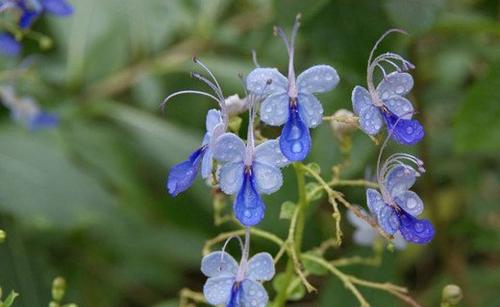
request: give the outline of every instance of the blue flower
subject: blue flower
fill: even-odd
[[[20,16],[18,22],[19,28],[26,29],[30,28],[34,21],[38,19],[42,13],[47,12],[54,15],[62,17],[72,15],[74,10],[72,6],[65,0],[5,0],[0,6],[1,10],[10,9],[10,8],[18,10],[20,12]]]
[[[200,147],[193,152],[186,161],[173,166],[168,176],[167,183],[167,190],[173,197],[186,190],[193,184],[201,164],[201,174],[204,179],[208,178],[212,171],[213,159],[213,151],[214,143],[221,134],[225,132],[226,126],[222,118],[220,111],[212,109],[207,113],[206,122],[206,132]]]
[[[357,216],[353,211],[349,210],[347,213],[347,219],[355,228],[353,235],[353,241],[357,244],[361,246],[372,246],[374,242],[377,238],[381,237],[373,227],[365,220]],[[393,243],[396,249],[400,250],[405,248],[407,244],[406,242],[399,232],[394,234],[394,238]],[[374,218],[369,216],[367,212],[363,209],[359,208],[361,213],[368,218]]]
[[[367,204],[371,213],[376,219],[381,228],[389,235],[394,235],[398,230],[404,239],[410,242],[420,244],[425,244],[429,242],[433,239],[435,232],[434,228],[429,220],[416,218],[423,212],[424,204],[418,195],[414,192],[409,190],[413,185],[420,174],[425,171],[423,167],[423,162],[410,154],[401,153],[393,155],[387,159],[378,171],[377,176],[380,192],[374,189],[367,189]],[[402,162],[403,161],[408,161],[416,165],[416,168]]]
[[[21,123],[31,131],[33,131],[56,127],[59,123],[59,117],[55,114],[42,111],[34,99],[27,97],[20,97],[15,96],[13,89],[9,87],[2,87],[0,90],[1,101],[10,111],[11,118],[16,121]]]
[[[239,265],[232,256],[224,252],[217,251],[209,254],[202,259],[201,270],[208,278],[204,286],[203,291],[205,297],[208,303],[212,305],[224,305],[228,307],[263,307],[267,306],[268,300],[268,294],[260,282],[271,280],[275,274],[274,262],[272,256],[268,253],[258,253],[248,260],[242,260]]]
[[[403,71],[414,67],[411,63],[399,55],[394,53],[385,53],[377,57],[372,61],[373,54],[380,41],[388,34],[397,30],[390,30],[383,35],[377,42],[370,55],[367,76],[368,90],[361,86],[357,86],[353,89],[352,96],[352,103],[354,112],[359,116],[359,120],[360,128],[366,133],[370,135],[375,135],[380,131],[384,122],[393,140],[401,144],[411,145],[420,141],[424,135],[424,130],[422,125],[417,120],[411,119],[414,113],[414,109],[412,103],[404,97],[412,88],[414,83],[411,75]],[[376,67],[382,71],[384,78],[375,89],[373,82],[373,74]],[[396,68],[396,70],[388,74],[382,65],[384,63]]]
[[[254,151],[252,142],[248,142],[247,146],[239,137],[231,133],[225,133],[219,137],[215,146],[214,153],[214,158],[223,165],[218,172],[218,177],[222,191],[229,195],[237,194],[233,206],[236,218],[245,226],[253,226],[259,223],[263,219],[265,211],[265,206],[259,194],[263,193],[268,194],[273,193],[279,189],[283,182],[282,174],[280,168],[286,166],[289,162],[282,153],[279,146],[278,140],[269,140],[257,146]]]
[[[0,33],[0,53],[7,56],[17,56],[21,51],[21,45],[15,38],[12,34],[8,33],[4,32],[6,33]]]
[[[302,73],[296,78],[293,64],[294,54],[294,44],[300,22],[296,19],[290,42],[281,28],[276,29],[278,35],[284,40],[288,50],[289,58],[289,64],[288,79],[275,68],[256,68],[247,76],[247,88],[249,92],[258,95],[267,95],[266,99],[262,102],[260,110],[260,117],[263,122],[273,126],[279,126],[284,125],[280,138],[280,148],[284,155],[291,161],[300,161],[306,159],[311,147],[311,139],[309,128],[314,128],[322,122],[323,108],[321,104],[314,94],[327,92],[334,88],[339,82],[339,76],[333,67],[326,65],[313,66]]]

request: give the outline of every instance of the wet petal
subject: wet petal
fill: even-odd
[[[219,251],[215,251],[203,257],[201,264],[201,270],[204,275],[208,277],[215,277],[223,275],[230,275],[235,276],[237,272],[238,268],[238,264],[236,260],[232,256],[225,252]]]
[[[379,210],[377,214],[377,218],[379,225],[387,234],[392,235],[398,230],[400,226],[398,214],[394,208],[388,205],[385,205]]]
[[[367,205],[372,215],[377,216],[381,209],[386,206],[382,196],[377,190],[370,188],[366,190]]]
[[[366,134],[373,135],[378,133],[382,127],[383,123],[382,117],[378,108],[372,105],[370,105],[363,110],[359,115],[359,121],[360,127]]]
[[[276,93],[267,97],[262,103],[260,109],[260,114],[261,120],[267,124],[274,126],[280,126],[284,124],[287,120],[289,116],[288,104],[289,98],[286,93]]]
[[[397,116],[389,112],[382,112],[388,128],[388,132],[390,133],[393,140],[400,144],[407,145],[412,145],[417,143],[423,138],[424,134],[424,130],[422,125],[416,120],[399,119],[399,121]]]
[[[184,191],[188,189],[193,183],[196,177],[198,171],[200,158],[203,155],[205,148],[203,147],[194,152],[190,155],[189,159],[172,167],[168,176],[167,183],[167,188],[170,195],[175,196]]]
[[[289,164],[290,162],[283,154],[280,148],[278,139],[270,140],[266,141],[255,148],[254,156],[255,161],[261,163],[272,166],[283,167]]]
[[[420,198],[415,192],[411,191],[407,191],[403,193],[394,198],[394,201],[404,210],[409,214],[413,216],[417,216],[421,214],[423,212],[424,206],[423,202]]]
[[[234,163],[229,163],[225,164],[219,169],[218,176],[220,187],[225,194],[231,195],[237,193],[240,189],[242,185],[243,181],[244,171],[244,162],[236,162]]]
[[[0,36],[0,54],[6,55],[9,56],[15,56],[21,53],[21,44],[14,37],[14,36],[8,33],[1,33]]]
[[[307,156],[311,147],[311,139],[308,127],[305,124],[302,120],[297,109],[292,107],[290,110],[290,116],[282,131],[282,133],[279,139],[280,148],[284,156],[291,161],[303,161]]]
[[[215,109],[210,109],[207,114],[206,119],[206,128],[207,132],[211,133],[217,125],[221,123],[222,121],[221,115],[220,111],[219,111]]]
[[[65,0],[41,0],[41,2],[45,10],[50,13],[59,16],[68,16],[72,14],[73,14],[73,7]]]
[[[376,90],[380,98],[380,99],[384,100],[396,95],[403,96],[407,94],[412,88],[414,83],[411,75],[407,73],[403,72],[392,72],[385,77],[379,84]]]
[[[298,104],[300,116],[308,127],[311,128],[317,127],[322,121],[323,113],[323,108],[321,104],[318,100],[314,95],[310,94],[299,93],[298,98]]]
[[[207,179],[210,175],[212,173],[213,163],[213,154],[211,149],[209,148],[207,148],[202,160],[201,174],[203,179]]]
[[[242,288],[240,294],[240,298],[239,302],[241,307],[266,307],[268,302],[268,295],[264,287],[259,283],[249,279],[244,279],[241,285]]]
[[[222,162],[234,162],[243,161],[245,154],[246,147],[245,144],[239,137],[232,133],[223,133],[217,140],[215,145],[213,154],[215,159]]]
[[[384,103],[387,108],[393,113],[397,116],[403,119],[411,119],[413,115],[414,111],[413,105],[410,101],[403,97],[398,96],[394,96],[387,99],[383,100]]]
[[[237,195],[233,208],[235,213],[236,218],[240,221],[242,225],[249,227],[257,224],[263,219],[265,211],[265,206],[259,195],[256,190],[254,181],[251,174],[245,173],[243,183],[240,190]]]
[[[402,211],[400,215],[400,230],[402,235],[404,239],[410,242],[418,244],[424,244],[428,243],[433,239],[435,232],[434,228],[432,224],[429,220],[425,219],[420,220],[414,217],[409,214]]]
[[[309,68],[300,74],[297,78],[297,87],[300,94],[301,92],[308,93],[321,93],[326,92],[331,90],[338,84],[339,80],[338,74],[334,68],[328,65],[318,65]]]
[[[402,164],[397,166],[396,166],[389,171],[385,178],[384,183],[385,187],[390,194],[393,198],[404,192],[408,190],[412,187],[416,180],[416,171],[412,168],[408,166]]]
[[[255,255],[250,259],[248,263],[247,274],[246,278],[256,281],[267,281],[272,279],[275,274],[275,270],[273,258],[268,252],[262,252]]]
[[[231,298],[232,288],[235,280],[235,276],[220,276],[218,277],[212,277],[207,280],[203,288],[203,291],[205,298],[209,304],[218,305],[227,304]]]
[[[282,186],[283,182],[282,174],[280,169],[274,166],[255,162],[252,167],[254,175],[255,186],[259,194],[260,193],[270,194],[275,192]]]
[[[280,73],[276,68],[256,68],[247,76],[246,81],[247,89],[252,93],[258,95],[266,95],[274,93],[286,93],[288,86],[288,82],[287,78]],[[268,82],[271,80],[271,83]]]
[[[355,86],[352,92],[351,98],[352,102],[353,109],[355,113],[355,114],[359,115],[370,106],[374,106],[369,92],[364,87],[360,86]]]

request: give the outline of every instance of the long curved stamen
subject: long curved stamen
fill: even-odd
[[[209,68],[202,62],[197,58],[195,57],[193,57],[193,62],[201,66],[207,72],[214,82],[222,99],[224,98],[224,96],[222,92],[222,89],[219,84],[217,80]]]
[[[220,260],[221,265],[222,265],[224,253],[225,253],[225,250],[229,242],[233,239],[238,239],[239,243],[240,243],[240,247],[242,255],[244,254],[244,244],[240,237],[238,236],[230,236],[225,242],[221,251],[222,252]]]
[[[254,64],[257,68],[260,68],[261,67],[259,63],[258,62],[257,58],[257,54],[255,50],[256,49],[252,49],[251,54],[252,52],[252,60]]]
[[[219,104],[220,104],[220,102],[218,98],[208,93],[200,91],[194,90],[182,90],[184,91],[179,91],[171,94],[165,98],[163,102],[160,105],[160,107],[163,111],[168,101],[172,98],[179,95],[186,94],[195,94],[205,96],[210,98],[214,100]]]
[[[384,78],[386,78],[387,74],[384,68],[383,67],[383,66],[378,63],[377,63],[376,67],[377,66],[382,72]]]
[[[250,228],[246,226],[245,231],[245,240],[244,247],[242,252],[242,256],[236,277],[236,282],[241,281],[243,280],[247,270],[250,246]]]
[[[298,32],[300,26],[300,22],[301,14],[298,14],[295,19],[295,20],[290,39],[289,41],[285,33],[282,28],[278,27],[274,27],[274,34],[280,37],[284,42],[286,46],[288,53],[289,57],[288,74],[288,80],[289,86],[288,93],[289,97],[293,98],[297,98],[297,90],[295,82],[294,59],[294,48],[295,42]]]
[[[223,98],[223,95],[219,88],[212,82],[203,76],[197,73],[193,72],[191,74],[192,77],[197,79],[201,81],[210,87],[219,98]]]

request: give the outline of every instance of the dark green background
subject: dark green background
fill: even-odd
[[[53,49],[42,52],[34,42],[26,41],[25,47],[31,66],[15,79],[11,71],[20,65],[19,60],[1,59],[0,82],[14,84],[20,93],[36,97],[44,108],[60,113],[63,121],[57,130],[31,133],[10,120],[5,110],[0,111],[0,227],[8,232],[8,240],[0,246],[0,285],[6,290],[14,289],[22,294],[14,306],[47,306],[52,278],[60,274],[66,278],[69,286],[67,299],[82,306],[176,306],[178,291],[185,286],[200,291],[205,280],[199,270],[203,242],[231,226],[213,227],[210,190],[198,179],[192,190],[174,199],[167,195],[163,184],[170,166],[185,159],[201,140],[206,110],[215,105],[201,97],[179,97],[162,113],[158,107],[164,97],[178,89],[205,87],[189,77],[195,54],[213,69],[227,95],[243,92],[237,75],[252,70],[250,50],[256,48],[261,65],[286,69],[287,59],[283,43],[272,35],[272,25],[279,24],[289,31],[296,12],[303,12],[303,21],[297,43],[296,67],[299,72],[314,64],[333,64],[342,78],[337,89],[320,97],[327,115],[340,108],[350,108],[350,93],[355,84],[365,85],[366,60],[373,43],[388,28],[399,27],[408,31],[410,36],[394,35],[381,45],[381,52],[392,50],[401,53],[416,65],[413,75],[417,83],[411,95],[426,130],[426,139],[411,150],[426,162],[427,173],[419,179],[416,188],[426,203],[426,214],[438,228],[435,240],[426,247],[412,246],[403,252],[385,253],[381,268],[354,267],[348,270],[364,278],[407,285],[422,306],[438,306],[441,288],[452,281],[462,287],[465,294],[463,306],[499,306],[500,253],[500,5],[498,1],[460,0],[424,0],[350,1],[346,0],[286,1],[74,0],[76,15],[66,19],[44,18],[34,28],[51,36],[55,44]],[[356,306],[351,294],[333,277],[311,279],[320,289],[293,306]],[[278,219],[280,203],[296,199],[295,179],[289,167],[282,190],[264,199],[269,208],[261,227],[284,237],[289,221]],[[319,162],[326,178],[331,165],[341,162],[339,145],[326,122],[313,132],[313,151],[307,160]],[[312,247],[333,234],[331,206],[323,200],[314,205],[306,223],[305,247]],[[363,178],[366,168],[375,169],[376,146],[360,131],[354,133],[351,165],[342,176],[346,178]],[[370,249],[356,247],[350,240],[352,228],[344,221],[345,244],[331,255],[337,257],[359,254],[370,255]],[[373,306],[397,306],[401,305],[383,292],[363,291]],[[364,189],[342,189],[350,201],[364,205]],[[275,247],[256,239],[252,250],[276,252]],[[409,149],[393,146],[390,151]]]

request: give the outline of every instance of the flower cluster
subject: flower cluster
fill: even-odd
[[[65,0],[0,0],[0,13],[6,11],[11,11],[17,15],[17,26],[22,31],[27,31],[32,25],[42,14],[47,13],[60,17],[72,15],[73,11],[72,6]],[[9,56],[17,56],[21,51],[21,45],[19,42],[20,37],[15,36],[12,32],[4,32],[0,34],[0,53]]]

